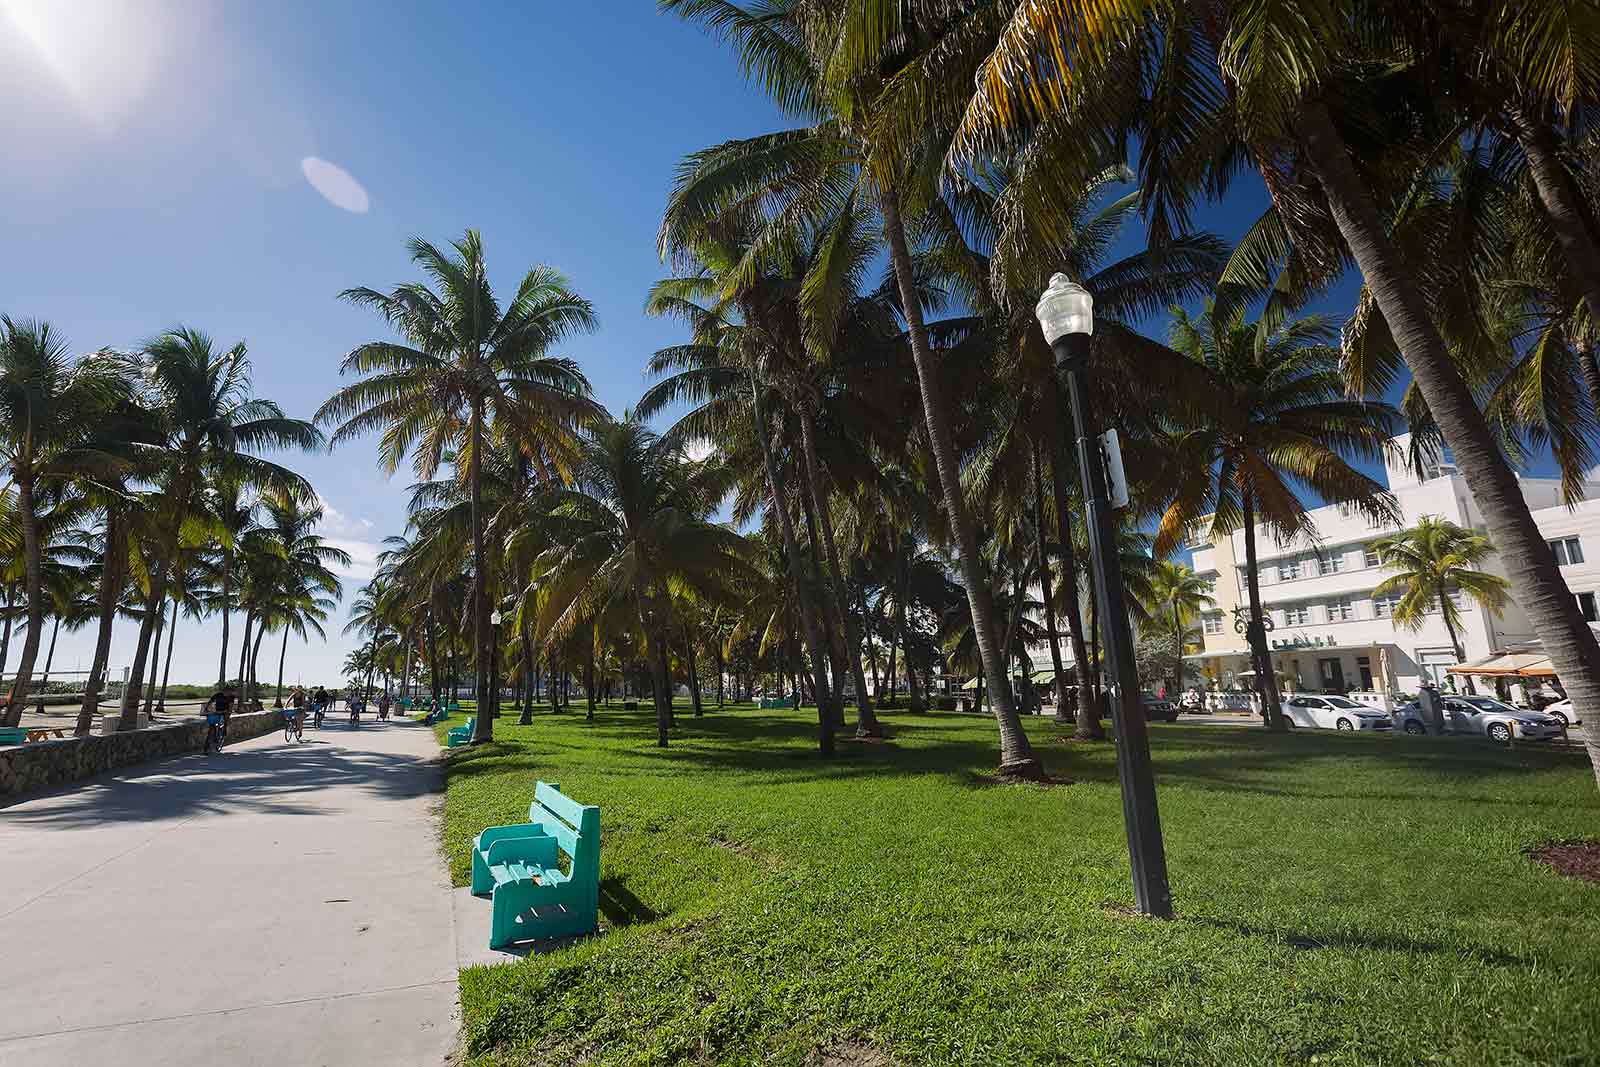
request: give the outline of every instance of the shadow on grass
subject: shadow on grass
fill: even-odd
[[[1450,945],[1390,934],[1349,931],[1330,932],[1292,931],[1254,925],[1233,920],[1199,915],[1181,915],[1180,920],[1248,937],[1282,942],[1296,949],[1310,951],[1328,948],[1369,950],[1416,954],[1444,955],[1457,958],[1468,957],[1491,965],[1526,967],[1536,965],[1536,959],[1476,945]]]
[[[618,878],[608,877],[601,880],[599,888],[600,893],[599,908],[609,927],[616,928],[655,921],[665,916],[643,902]]]

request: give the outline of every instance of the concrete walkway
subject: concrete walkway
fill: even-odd
[[[353,728],[330,721],[301,745],[285,744],[281,732],[230,747],[217,757],[194,756],[142,766],[0,810],[0,1065],[114,1063],[126,1065],[440,1064],[456,1046],[456,963],[448,876],[436,842],[442,776],[430,730],[405,720]]]

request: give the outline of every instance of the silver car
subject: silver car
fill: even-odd
[[[1559,718],[1538,712],[1519,709],[1490,697],[1480,696],[1449,695],[1441,697],[1446,724],[1451,732],[1485,736],[1498,743],[1507,743],[1514,739],[1525,740],[1546,740],[1562,736],[1563,724]],[[1425,720],[1419,703],[1414,701],[1397,710],[1396,719],[1407,734],[1425,734],[1429,725]]]

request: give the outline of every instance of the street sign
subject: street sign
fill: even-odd
[[[1116,429],[1110,429],[1100,436],[1101,451],[1105,462],[1106,478],[1109,501],[1113,508],[1124,508],[1130,503],[1129,491],[1120,449],[1118,435]]]

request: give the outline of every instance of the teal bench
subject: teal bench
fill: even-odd
[[[26,742],[27,736],[27,731],[19,727],[0,727],[0,745],[20,745]]]
[[[447,747],[456,747],[470,743],[475,729],[475,718],[470,718],[462,725],[450,728],[447,732]]]
[[[560,792],[558,785],[539,781],[525,824],[491,827],[479,834],[473,841],[471,888],[473,895],[490,897],[492,903],[490,948],[502,948],[517,941],[591,933],[597,928],[600,860],[600,807],[580,804]],[[569,860],[567,872],[560,869],[563,854]]]
[[[763,710],[785,708],[792,708],[796,706],[794,702],[793,698],[762,698],[759,703],[759,708]]]

